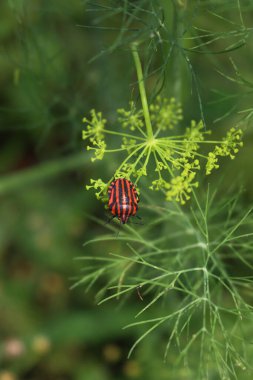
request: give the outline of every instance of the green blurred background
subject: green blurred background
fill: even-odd
[[[0,45],[0,113],[1,153],[0,204],[1,218],[0,241],[0,380],[31,379],[78,379],[100,380],[121,379],[172,379],[169,368],[162,363],[162,354],[159,350],[159,334],[154,334],[147,344],[143,343],[131,360],[126,358],[129,349],[138,336],[138,330],[122,330],[123,326],[132,321],[140,301],[135,294],[119,309],[116,302],[98,306],[94,302],[94,295],[99,288],[99,283],[87,293],[82,287],[69,290],[81,270],[74,258],[85,254],[82,244],[88,239],[105,232],[105,228],[95,223],[87,215],[97,216],[102,222],[106,219],[103,207],[84,187],[91,178],[111,176],[111,163],[92,165],[81,141],[82,118],[92,107],[102,111],[111,121],[115,119],[114,112],[119,106],[125,107],[130,99],[138,99],[133,66],[127,43],[136,37],[118,30],[138,4],[149,7],[144,1],[101,1],[97,3],[77,1],[10,0],[1,2]],[[253,75],[252,71],[253,49],[251,28],[253,23],[252,1],[244,1],[241,9],[248,32],[244,34],[237,1],[223,2],[208,1],[190,3],[184,19],[185,37],[193,36],[207,29],[221,34],[209,44],[211,36],[195,40],[185,40],[185,56],[181,55],[179,96],[183,104],[186,122],[192,118],[199,119],[203,112],[207,124],[218,136],[247,115],[243,125],[248,127],[246,131],[245,147],[236,160],[225,164],[223,171],[212,176],[213,183],[223,177],[222,187],[226,189],[243,187],[245,204],[251,203],[253,196],[251,110],[241,115],[237,112],[252,108]],[[160,67],[160,71],[154,73],[147,79],[148,92],[152,98],[165,70],[163,55],[151,33],[157,28],[155,14],[142,12],[128,25],[142,29],[141,38],[154,40],[142,48],[144,66],[149,73]],[[164,88],[168,95],[173,95],[175,73],[169,62]],[[127,6],[124,20],[120,9]],[[227,49],[233,45],[244,45],[238,49]],[[182,368],[179,379],[187,379]],[[167,20],[173,17],[167,8]],[[239,74],[234,68],[232,62],[238,66]],[[199,47],[192,51],[194,45]]]

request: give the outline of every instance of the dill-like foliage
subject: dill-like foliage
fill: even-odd
[[[252,295],[253,284],[252,273],[253,264],[252,253],[252,210],[244,211],[237,196],[219,201],[214,192],[208,192],[202,202],[195,191],[191,209],[187,212],[174,202],[163,206],[151,206],[151,199],[146,198],[146,212],[148,216],[146,224],[139,229],[128,226],[121,230],[113,249],[107,250],[106,244],[115,238],[115,234],[96,237],[84,244],[85,255],[76,259],[84,264],[84,273],[75,285],[90,289],[96,282],[100,282],[100,289],[97,293],[96,297],[99,304],[112,300],[125,300],[140,292],[143,302],[140,301],[139,311],[135,319],[125,328],[142,327],[143,332],[129,351],[129,357],[138,345],[157,329],[162,329],[168,341],[164,346],[164,360],[170,363],[174,370],[184,364],[190,370],[197,374],[199,379],[210,379],[210,373],[221,379],[238,379],[243,372],[252,373],[251,359],[247,355],[250,351],[251,342],[249,331],[253,316]],[[87,253],[91,244],[97,246],[96,255],[90,257]],[[114,226],[107,227],[114,232]],[[176,358],[172,364],[171,357]]]
[[[105,1],[101,0],[95,2],[87,0],[85,4],[90,21],[77,26],[94,31],[101,40],[101,48],[97,54],[91,58],[91,62],[104,55],[127,50],[132,43],[143,43],[141,52],[144,60],[144,78],[156,78],[152,83],[152,92],[151,101],[163,90],[169,97],[173,96],[178,100],[185,100],[187,93],[188,97],[194,95],[199,108],[199,114],[205,124],[204,96],[205,88],[208,84],[207,71],[199,66],[198,60],[201,56],[202,67],[204,60],[206,66],[210,65],[208,69],[224,72],[232,53],[250,43],[252,32],[252,27],[247,25],[245,21],[247,13],[252,9],[252,5],[244,3],[239,0],[226,1],[208,0],[202,1],[198,0],[192,2],[185,0],[141,0]],[[235,108],[229,107],[226,116],[230,115]],[[223,63],[219,62],[222,56]],[[187,82],[187,89],[184,82]]]
[[[188,209],[170,199],[166,205],[158,203],[142,190],[142,209],[146,210],[146,224],[139,229],[127,225],[115,239],[116,227],[111,225],[106,226],[114,234],[95,237],[84,244],[85,254],[77,259],[85,263],[82,274],[74,286],[84,286],[89,290],[95,283],[100,285],[96,297],[99,304],[109,301],[116,300],[124,302],[134,294],[139,296],[140,306],[135,320],[129,322],[126,328],[138,328],[139,336],[129,352],[129,356],[158,331],[162,331],[158,339],[164,349],[164,359],[175,372],[175,378],[222,379],[251,379],[253,372],[251,361],[252,289],[253,284],[252,271],[252,209],[245,210],[238,196],[219,196],[208,190],[203,198],[200,194],[204,184],[200,181],[200,192],[193,188],[191,204]],[[95,28],[97,33],[111,33],[107,46],[100,50],[96,57],[116,51],[128,50],[132,46],[137,46],[143,62],[143,76],[138,76],[142,109],[133,107],[128,111],[120,109],[120,121],[123,127],[130,127],[131,132],[146,126],[148,139],[150,138],[157,94],[163,91],[166,95],[163,99],[174,97],[183,104],[187,100],[189,109],[194,104],[193,113],[198,112],[205,132],[206,128],[203,94],[211,89],[216,96],[213,102],[223,102],[222,115],[214,115],[212,121],[222,121],[238,109],[239,95],[238,86],[244,86],[243,94],[251,93],[252,85],[238,69],[235,60],[229,56],[247,44],[251,37],[252,27],[247,25],[245,14],[252,6],[238,0],[222,1],[212,0],[189,2],[183,0],[165,1],[130,1],[126,0],[122,2],[113,1],[109,2],[87,3],[87,9],[95,15],[92,25],[82,26]],[[209,70],[215,70],[218,76],[236,86],[227,90],[214,89],[213,76],[209,76]],[[106,145],[95,146],[95,158],[101,159],[106,151]],[[245,120],[249,122],[253,113],[250,105],[246,110]],[[216,158],[211,152],[209,163],[211,169],[216,167]],[[160,111],[157,119],[163,132],[164,117]],[[150,94],[143,103],[144,81]],[[97,247],[96,255],[88,255],[90,245]],[[183,378],[177,374],[180,367],[187,371]],[[148,114],[148,103],[150,106],[150,120],[140,118]],[[90,137],[90,120],[84,137]],[[106,188],[107,184],[94,182],[95,186]],[[129,150],[125,139],[121,149]],[[174,123],[170,117],[167,130]],[[218,145],[215,149],[215,155],[220,150]],[[197,101],[192,103],[192,94]],[[224,104],[229,99],[227,110]],[[215,103],[209,102],[209,108]]]

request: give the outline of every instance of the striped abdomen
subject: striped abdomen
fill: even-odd
[[[128,220],[130,216],[134,216],[138,209],[138,204],[139,200],[137,192],[133,183],[124,178],[120,178],[115,180],[111,183],[108,191],[109,201],[108,205],[112,215],[118,217],[121,223],[125,224]]]

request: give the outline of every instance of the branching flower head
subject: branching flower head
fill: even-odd
[[[118,120],[121,124],[123,128],[128,128],[132,131],[136,131],[134,130],[142,128],[144,127],[143,115],[143,111],[141,110],[136,110],[136,106],[132,100],[130,103],[130,110],[126,110],[122,108],[117,110],[117,111],[119,115]]]
[[[95,192],[97,199],[102,199],[103,201],[103,194],[105,194],[107,190],[107,183],[103,182],[102,179],[96,179],[98,180],[92,179],[90,179],[90,185],[86,185],[86,190],[93,189],[97,192]]]
[[[163,130],[174,129],[183,118],[181,104],[173,98],[169,99],[158,96],[153,104],[150,105],[150,115],[151,121],[155,123],[157,129]]]
[[[104,140],[104,132],[106,121],[106,119],[102,118],[102,113],[100,112],[96,113],[94,109],[90,111],[91,116],[91,120],[90,120],[85,117],[82,119],[83,123],[85,123],[86,127],[82,132],[82,136],[83,140],[84,140],[88,139],[91,143],[92,145],[87,145],[87,150],[94,150],[94,155],[91,159],[93,163],[96,159],[101,160],[103,159],[106,148],[106,144]]]
[[[101,113],[91,110],[91,119],[84,118],[85,128],[83,132],[83,138],[89,140],[91,144],[86,149],[95,151],[91,161],[101,160],[106,156],[120,153],[124,155],[120,162],[117,156],[113,161],[120,163],[107,182],[100,180],[94,181],[86,188],[100,189],[95,193],[99,199],[106,200],[107,188],[113,179],[122,177],[132,181],[137,185],[142,176],[147,176],[150,183],[150,190],[163,190],[167,201],[176,201],[182,204],[189,200],[192,190],[198,186],[197,173],[204,166],[207,175],[211,173],[213,169],[219,169],[218,157],[229,157],[233,159],[242,145],[242,129],[231,128],[222,140],[211,140],[206,138],[212,133],[205,129],[202,121],[191,120],[190,126],[186,126],[184,133],[176,134],[176,129],[183,118],[182,106],[174,98],[169,99],[158,96],[152,104],[148,107],[140,61],[135,47],[133,47],[133,54],[136,67],[142,103],[142,107],[138,109],[134,102],[130,102],[130,109],[121,108],[117,112],[119,125],[116,130],[105,127],[107,122],[103,117]],[[116,136],[120,141],[116,147],[111,145],[108,150],[106,139],[112,141],[109,136]],[[203,153],[200,148],[204,144],[211,147],[209,152]]]
[[[211,173],[213,169],[215,169],[219,168],[218,159],[218,157],[225,157],[229,156],[232,159],[234,159],[236,154],[238,153],[240,148],[243,146],[242,137],[243,133],[241,129],[231,128],[227,133],[226,137],[222,139],[222,144],[218,145],[216,145],[213,151],[208,153],[208,158],[206,166],[206,173],[207,175]]]
[[[204,128],[203,123],[192,120],[189,127],[186,127],[184,134],[177,136],[172,135],[166,136],[165,125],[169,129],[182,119],[182,114],[174,100],[170,101],[160,98],[150,107],[150,111],[153,116],[153,126],[158,132],[151,140],[143,128],[145,121],[143,112],[131,104],[131,110],[120,109],[120,125],[122,129],[116,131],[106,128],[106,121],[101,114],[91,110],[92,117],[90,121],[84,118],[86,128],[83,133],[84,138],[89,140],[92,144],[87,146],[87,150],[94,150],[94,155],[91,160],[103,159],[104,155],[115,154],[119,152],[125,153],[125,157],[111,177],[107,184],[101,180],[86,187],[100,190],[95,193],[99,199],[106,200],[107,189],[113,178],[123,177],[133,181],[137,184],[142,177],[150,174],[150,190],[163,190],[167,201],[176,201],[182,204],[189,200],[192,190],[198,186],[197,173],[204,164],[207,175],[213,170],[219,168],[218,157],[229,157],[233,159],[242,145],[242,130],[232,128],[222,140],[215,141],[205,140],[212,133]],[[119,147],[107,149],[105,139],[106,135],[114,135],[120,137]],[[205,155],[199,151],[204,143],[215,147]],[[151,161],[155,163],[155,169],[150,173]],[[127,127],[136,134],[131,134],[124,132]],[[169,112],[164,112],[167,105]],[[153,178],[155,173],[158,179]],[[159,104],[161,108],[159,113]]]
[[[87,127],[83,130],[82,135],[83,140],[89,139],[90,141],[91,142],[96,141],[100,141],[105,138],[104,137],[104,133],[103,132],[105,127],[106,121],[107,120],[102,117],[102,112],[97,112],[93,109],[90,111],[91,117],[90,121],[88,118],[84,117],[82,120],[83,122],[86,126]]]
[[[193,187],[198,187],[198,183],[197,181],[193,182],[194,179],[196,175],[196,172],[191,171],[188,175],[184,176],[185,175],[178,176],[172,179],[170,183],[166,186],[168,190],[166,192],[166,200],[170,201],[174,199],[182,204],[185,204],[186,200],[190,200],[190,194],[192,191]]]
[[[87,146],[87,150],[94,150],[94,157],[91,158],[92,163],[93,162],[96,160],[101,160],[103,159],[106,148],[106,144],[104,140],[97,140],[99,141],[94,140],[92,141],[93,145],[94,146]]]

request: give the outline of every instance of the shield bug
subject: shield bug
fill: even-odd
[[[138,209],[138,205],[139,199],[136,188],[133,183],[128,180],[124,178],[118,178],[111,182],[108,191],[109,202],[108,203],[109,209],[114,217],[118,218],[122,224],[126,224],[130,216],[135,216]]]

